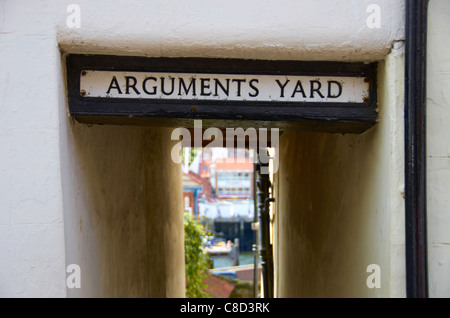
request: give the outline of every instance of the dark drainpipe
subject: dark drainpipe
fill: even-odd
[[[258,159],[256,166],[256,197],[259,225],[259,249],[264,298],[273,298],[273,265],[272,246],[270,243],[270,203],[274,201],[270,196],[269,190],[271,185],[269,175],[261,173],[262,168],[268,169],[268,163],[263,163]]]
[[[254,253],[254,261],[253,284],[253,298],[259,298],[259,290],[258,286],[259,278],[259,254],[258,250],[259,244],[259,233],[258,229],[259,221],[259,216],[257,203],[256,186],[257,177],[256,177],[259,166],[255,161],[254,165],[253,176],[253,191],[254,213],[254,221],[252,225],[252,229],[254,232],[254,243],[252,249]]]
[[[426,45],[428,0],[406,0],[405,69],[405,202],[406,286],[406,296],[410,298],[428,298],[427,242],[427,229],[426,224],[427,220],[426,201],[426,91]]]

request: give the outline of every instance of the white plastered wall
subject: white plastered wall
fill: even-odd
[[[333,0],[303,1],[249,0],[212,1],[206,0],[187,1],[177,0],[173,1],[157,0],[148,1],[132,0],[128,1],[118,0],[105,2],[104,1],[77,1],[82,13],[81,29],[67,29],[64,19],[59,21],[58,32],[58,43],[63,50],[82,53],[107,53],[112,54],[175,57],[210,57],[266,59],[369,61],[382,60],[390,51],[393,41],[403,39],[404,27],[403,18],[404,0],[377,0],[380,10],[380,28],[369,28],[366,21],[372,13],[366,10],[375,1],[367,0]]]
[[[0,8],[0,187],[0,297],[64,297],[66,293],[65,251],[59,140],[59,110],[64,104],[63,86],[60,73],[60,56],[55,34],[55,11],[49,7],[52,3],[25,1],[0,1]]]
[[[124,1],[106,1],[6,0],[0,2],[0,143],[2,151],[0,162],[0,279],[0,295],[15,297],[66,297],[66,255],[74,255],[73,249],[76,242],[68,241],[63,227],[79,227],[72,218],[64,218],[64,213],[77,207],[67,207],[74,198],[63,198],[70,195],[63,181],[75,167],[67,157],[74,141],[67,133],[67,118],[63,67],[60,53],[91,53],[150,56],[185,56],[274,59],[350,61],[382,61],[390,51],[394,42],[403,39],[403,1],[377,0],[381,10],[381,28],[372,29],[367,27],[366,20],[369,14],[366,10],[372,0],[358,0],[284,1],[281,6],[277,0],[225,1]],[[73,29],[67,26],[67,5],[77,3],[81,10],[81,27]]]

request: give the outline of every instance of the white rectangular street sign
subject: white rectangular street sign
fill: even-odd
[[[277,127],[281,129],[304,129],[327,132],[348,133],[360,133],[376,124],[378,115],[377,84],[377,63],[351,63],[324,61],[289,61],[200,58],[179,58],[94,55],[68,55],[66,64],[68,97],[70,115],[81,123],[96,124],[180,126],[191,127],[194,119],[203,119],[208,127]]]
[[[281,75],[221,74],[196,73],[150,72],[139,72],[96,70],[87,70],[80,71],[80,95],[86,98],[96,97],[101,98],[176,100],[231,101],[276,102],[283,104],[283,102],[334,103],[365,103],[369,96],[369,84],[363,76],[315,76]]]

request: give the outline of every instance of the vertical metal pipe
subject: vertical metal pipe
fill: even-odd
[[[273,272],[272,249],[270,242],[270,223],[269,202],[273,200],[269,196],[270,179],[268,174],[262,174],[261,172],[263,167],[267,167],[269,163],[263,163],[259,160],[258,164],[257,179],[257,203],[259,218],[259,240],[260,246],[259,250],[263,281],[264,298],[273,298]]]
[[[252,228],[254,232],[254,242],[253,246],[254,258],[254,262],[253,285],[253,292],[254,298],[257,298],[259,294],[258,289],[259,264],[258,260],[259,258],[258,254],[259,238],[259,231],[256,225],[259,219],[257,204],[256,189],[256,179],[257,171],[259,167],[256,161],[254,165],[253,176],[253,191],[254,213],[254,220]]]
[[[405,209],[406,277],[406,291],[407,297],[416,298],[428,297],[427,243],[426,212],[426,103],[426,50],[427,12],[428,0],[407,0],[406,4],[405,65]]]

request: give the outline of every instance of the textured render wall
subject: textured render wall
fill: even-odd
[[[89,126],[68,122],[67,136],[63,137],[63,170],[64,202],[67,264],[77,263],[81,268],[81,289],[68,289],[68,297],[184,297],[184,240],[181,171],[180,167],[172,162],[170,155],[172,142],[170,138],[171,130],[163,128],[104,126]]]
[[[427,184],[428,238],[429,293],[431,297],[450,297],[450,204],[449,200],[450,178],[450,131],[449,127],[450,117],[450,46],[448,42],[448,36],[450,28],[450,2],[443,0],[430,0],[429,5],[428,24],[427,67]]]
[[[58,109],[64,105],[60,98],[62,86],[59,81],[60,59],[55,35],[51,34],[55,23],[53,17],[42,8],[40,3],[17,1],[0,1],[0,297],[62,297],[66,295],[65,278],[66,276],[59,143],[59,114]]]
[[[383,59],[390,51],[393,41],[403,38],[404,28],[403,16],[404,0],[320,0],[316,1],[302,0],[290,0],[281,2],[276,0],[249,0],[211,1],[207,0],[187,1],[180,0],[170,1],[163,0],[143,1],[136,0],[126,1],[81,1],[74,1],[80,5],[82,17],[81,29],[67,29],[64,20],[60,20],[58,26],[58,43],[63,50],[73,52],[118,54],[175,57],[179,56],[272,59],[329,60],[347,60],[362,61]],[[367,28],[366,21],[369,15],[366,8],[373,3],[379,4],[381,11],[381,28]],[[125,23],[127,18],[134,23]]]
[[[405,297],[404,233],[403,164],[403,89],[404,55],[400,48],[393,51],[384,62],[380,63],[378,71],[379,123],[361,135],[345,135],[305,132],[288,132],[282,135],[280,141],[280,168],[277,178],[276,246],[277,288],[277,297]],[[378,264],[381,269],[381,288],[369,289],[365,283],[369,274],[366,270],[369,264]]]

